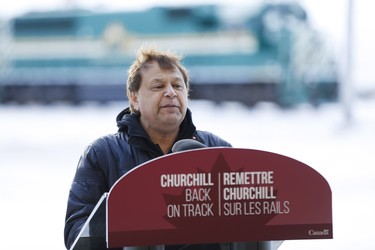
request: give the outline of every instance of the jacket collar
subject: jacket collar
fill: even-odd
[[[156,150],[160,151],[160,148],[152,142],[148,135],[141,125],[140,122],[140,116],[130,112],[130,108],[126,108],[117,115],[116,120],[119,132],[124,132],[127,134],[129,143],[144,149],[152,150]],[[192,120],[192,113],[188,108],[185,117],[181,124],[178,136],[176,141],[183,139],[189,139],[193,138],[196,130],[196,128]]]

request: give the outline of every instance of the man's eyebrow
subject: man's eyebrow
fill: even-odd
[[[150,81],[155,82],[163,82],[167,79],[164,77],[159,77],[157,76],[151,79],[153,80]],[[176,76],[172,78],[172,81],[182,81],[182,82],[184,81],[183,77],[177,76]]]
[[[164,78],[162,77],[155,77],[150,80],[153,82],[157,82],[164,81]]]
[[[177,76],[173,78],[174,81],[178,80],[179,81],[184,81],[182,77],[178,76]]]

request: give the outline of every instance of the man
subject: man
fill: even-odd
[[[69,194],[64,234],[66,247],[70,248],[85,222],[103,193],[108,192],[112,186],[120,177],[131,169],[151,159],[170,153],[175,142],[184,139],[194,139],[209,147],[218,146],[232,146],[227,142],[209,132],[196,130],[192,120],[191,113],[187,106],[188,102],[189,80],[187,71],[182,65],[178,56],[169,52],[165,52],[152,48],[144,48],[139,51],[138,56],[129,70],[127,85],[127,95],[131,106],[122,111],[117,117],[118,133],[101,137],[88,146],[79,161],[75,176]],[[217,244],[205,244],[207,245],[183,246],[167,246],[165,249],[219,249]]]

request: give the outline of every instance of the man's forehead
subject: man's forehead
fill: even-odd
[[[183,76],[181,72],[177,66],[173,66],[173,67],[169,69],[165,69],[161,68],[159,64],[156,62],[152,63],[150,63],[145,67],[144,67],[141,73],[143,74],[147,74],[151,72],[149,71],[156,70],[160,70],[160,71],[156,73],[154,71],[152,74],[152,78],[164,78],[168,75],[172,74],[179,78],[183,78]]]
[[[173,64],[168,65],[168,67],[164,65],[164,68],[158,61],[154,60],[149,62],[148,62],[144,64],[143,68],[147,70],[155,68],[157,68],[163,71],[178,71],[178,67],[174,64]]]

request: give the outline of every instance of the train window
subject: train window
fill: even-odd
[[[191,12],[193,11],[189,8],[172,8],[168,10],[168,16],[172,18],[191,18],[193,13]]]
[[[75,31],[75,23],[74,19],[65,17],[55,18],[47,17],[49,18],[34,18],[16,19],[13,25],[14,35],[19,37],[22,36],[47,36],[72,35]]]

